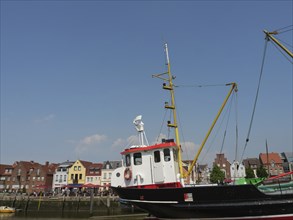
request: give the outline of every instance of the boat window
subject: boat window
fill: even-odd
[[[156,163],[160,162],[160,151],[155,151],[154,154],[154,162]]]
[[[131,159],[130,161],[131,157],[130,159],[130,154],[127,154],[126,157],[126,166],[130,166],[131,164]]]
[[[141,165],[142,163],[142,157],[141,153],[135,153],[133,154],[134,160],[134,165]]]
[[[170,149],[166,148],[167,149],[164,149],[163,153],[164,151],[164,161],[166,162],[170,161]]]

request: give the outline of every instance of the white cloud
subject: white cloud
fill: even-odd
[[[44,117],[36,119],[35,122],[36,123],[44,123],[48,122],[52,120],[56,117],[54,114],[50,114],[45,116]]]
[[[138,136],[137,135],[133,135],[129,137],[128,136],[127,141],[129,146],[134,145],[140,144],[139,143]]]
[[[162,133],[160,133],[158,137],[157,137],[155,142],[154,142],[151,144],[161,143],[162,139],[167,139],[167,135],[166,135]]]
[[[94,134],[95,135],[88,136],[84,138],[80,141],[80,144],[84,145],[88,145],[97,144],[102,142],[106,140],[107,138],[107,136],[106,135]]]
[[[77,147],[76,145],[75,151],[78,156],[82,156],[80,155],[83,154],[89,153],[93,151],[96,151],[101,143],[107,140],[107,136],[105,135],[95,134],[93,135],[84,137],[84,138],[79,141],[78,142]]]
[[[119,138],[113,142],[112,147],[115,148],[126,148],[133,145],[137,145],[139,143],[138,136],[134,135],[132,135],[125,139],[121,138]]]
[[[113,142],[112,147],[114,148],[118,148],[125,147],[127,143],[127,140],[120,138],[119,138]]]

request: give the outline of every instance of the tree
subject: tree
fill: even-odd
[[[223,182],[225,177],[225,173],[223,171],[222,172],[218,166],[214,166],[211,173],[210,178],[211,183],[214,183]]]
[[[257,176],[260,178],[264,178],[268,177],[268,174],[266,170],[262,165],[261,167],[257,169]]]
[[[246,168],[246,177],[244,178],[255,178],[255,175],[253,169],[251,167],[247,167],[249,168]]]

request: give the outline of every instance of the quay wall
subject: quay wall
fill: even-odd
[[[8,206],[13,207],[17,210],[16,215],[37,216],[47,216],[78,217],[82,217],[114,215],[140,213],[143,211],[138,210],[131,206],[121,205],[117,196],[100,196],[96,197],[92,196],[88,197],[79,196],[73,197],[46,197],[12,196],[0,196],[0,206]]]

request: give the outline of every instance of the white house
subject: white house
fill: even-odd
[[[68,183],[68,170],[72,165],[75,162],[67,161],[60,164],[55,171],[55,172],[53,175],[53,181],[52,186],[53,192],[57,193],[61,193],[62,191],[62,187],[65,187]]]

